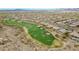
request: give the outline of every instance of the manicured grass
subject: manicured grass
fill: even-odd
[[[23,27],[27,28],[25,29],[29,31],[28,32],[32,38],[33,38],[46,45],[52,45],[52,44],[55,39],[55,37],[53,35],[43,28],[37,25],[38,24],[31,23],[27,21],[19,21],[12,19],[7,19],[2,22],[6,25],[19,27],[23,28]]]
[[[51,35],[53,34],[48,33],[50,34],[46,34],[49,32],[44,29],[39,28],[36,26],[32,26],[31,29],[30,27],[28,31],[31,36],[41,42],[47,45],[52,45],[53,40],[56,39]]]

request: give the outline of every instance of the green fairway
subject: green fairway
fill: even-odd
[[[28,31],[29,35],[33,38],[46,45],[52,45],[52,44],[55,39],[55,37],[53,35],[43,28],[34,23],[33,23],[26,21],[19,21],[12,19],[6,19],[1,22],[4,24],[10,26],[14,26],[23,28],[24,26]]]

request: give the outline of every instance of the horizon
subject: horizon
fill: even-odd
[[[0,10],[58,10],[69,9],[79,9],[79,8],[0,8]]]
[[[0,8],[0,10],[53,10],[60,9],[62,8]]]

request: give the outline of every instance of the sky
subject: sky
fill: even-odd
[[[79,0],[0,0],[0,8],[36,8],[34,9],[43,8],[41,9],[45,8],[43,9],[47,8],[45,9],[50,8],[78,8],[79,6]]]

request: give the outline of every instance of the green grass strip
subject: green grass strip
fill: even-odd
[[[18,21],[14,19],[5,19],[1,22],[4,24],[10,26],[14,26],[23,28],[24,26],[28,31],[28,32],[32,38],[33,38],[46,45],[52,45],[52,44],[55,39],[55,37],[53,35],[43,28],[37,25],[38,24],[31,23],[27,21],[22,21],[20,20]]]

